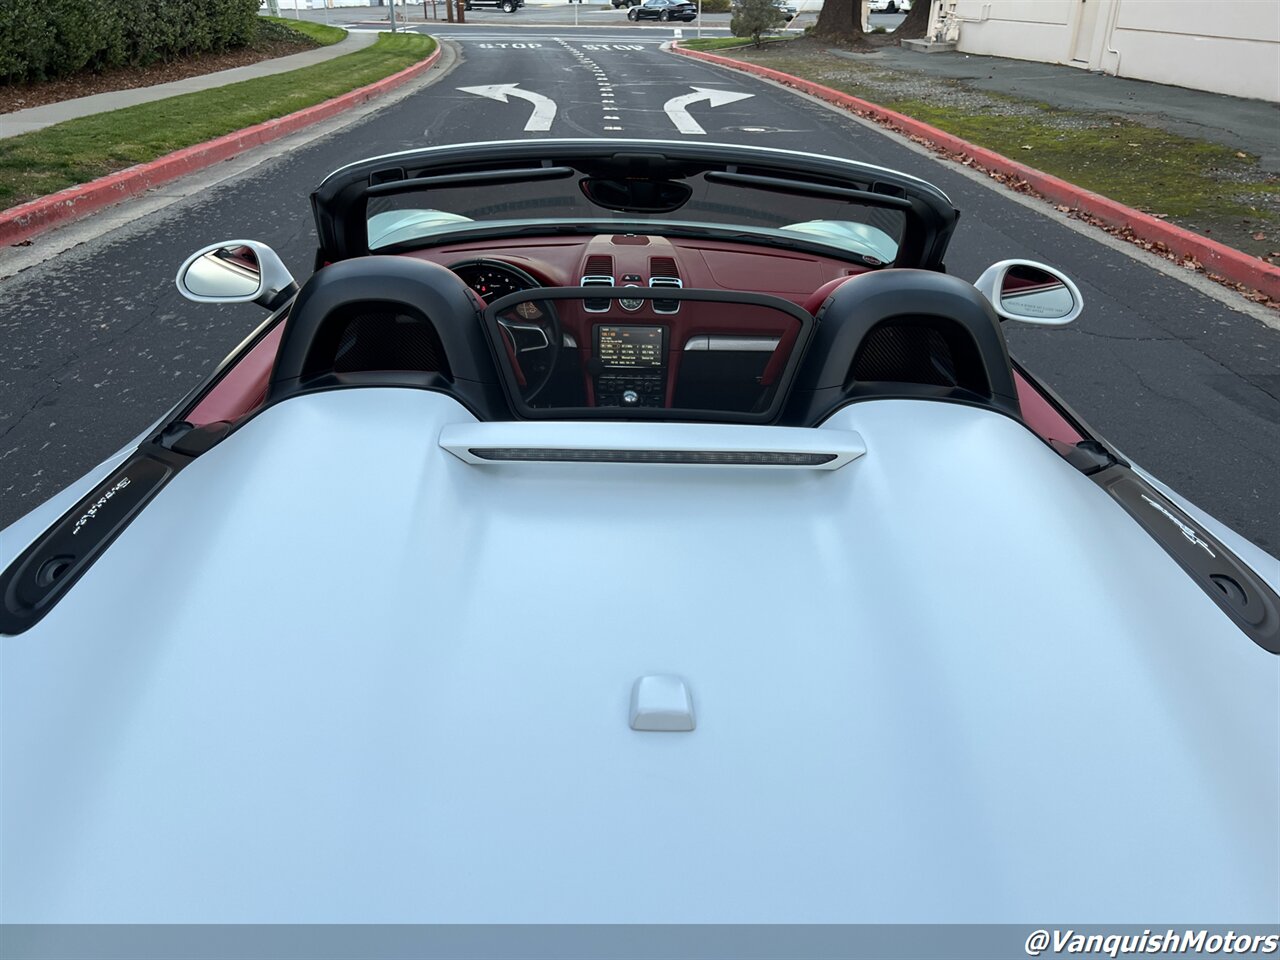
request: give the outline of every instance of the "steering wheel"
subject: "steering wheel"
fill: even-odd
[[[563,343],[563,334],[558,315],[551,301],[531,300],[520,303],[497,318],[508,357],[526,402],[532,401],[549,383],[556,368]],[[543,285],[521,268],[498,260],[479,258],[453,264],[449,268],[463,280],[486,304],[509,294],[538,289]]]

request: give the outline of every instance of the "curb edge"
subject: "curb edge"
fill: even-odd
[[[279,139],[373,99],[401,85],[433,67],[441,55],[442,47],[437,39],[435,49],[427,58],[387,77],[304,109],[166,154],[151,161],[30,201],[0,213],[0,247],[19,245],[55,227],[76,220],[168,182],[234,157],[247,150]]]

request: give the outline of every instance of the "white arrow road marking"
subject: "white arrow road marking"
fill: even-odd
[[[713,108],[753,97],[753,94],[693,86],[695,93],[678,96],[666,102],[663,108],[681,134],[700,135],[707,133],[690,115],[687,108],[692,104],[705,101]]]
[[[523,130],[528,132],[549,130],[555,117],[557,110],[556,102],[548,97],[532,92],[519,89],[518,84],[511,83],[481,86],[457,88],[460,92],[471,93],[504,103],[509,102],[508,98],[513,97],[525,100],[535,105],[532,114]]]

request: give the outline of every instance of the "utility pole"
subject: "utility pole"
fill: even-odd
[[[397,31],[397,25],[395,7],[396,0],[390,0],[390,29],[393,34]]]

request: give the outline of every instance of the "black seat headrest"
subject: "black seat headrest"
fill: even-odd
[[[407,370],[436,373],[445,382],[457,385],[464,394],[468,383],[496,385],[499,377],[470,291],[457,275],[436,264],[410,257],[372,256],[339,262],[318,270],[302,287],[287,319],[269,386],[269,402],[331,380],[340,384],[344,375],[363,370]]]
[[[984,296],[969,283],[941,273],[908,269],[887,269],[854,277],[836,289],[818,310],[815,332],[795,381],[787,421],[813,423],[844,402],[857,399],[901,397],[933,398],[988,404],[1020,417],[1012,368],[999,319]]]

